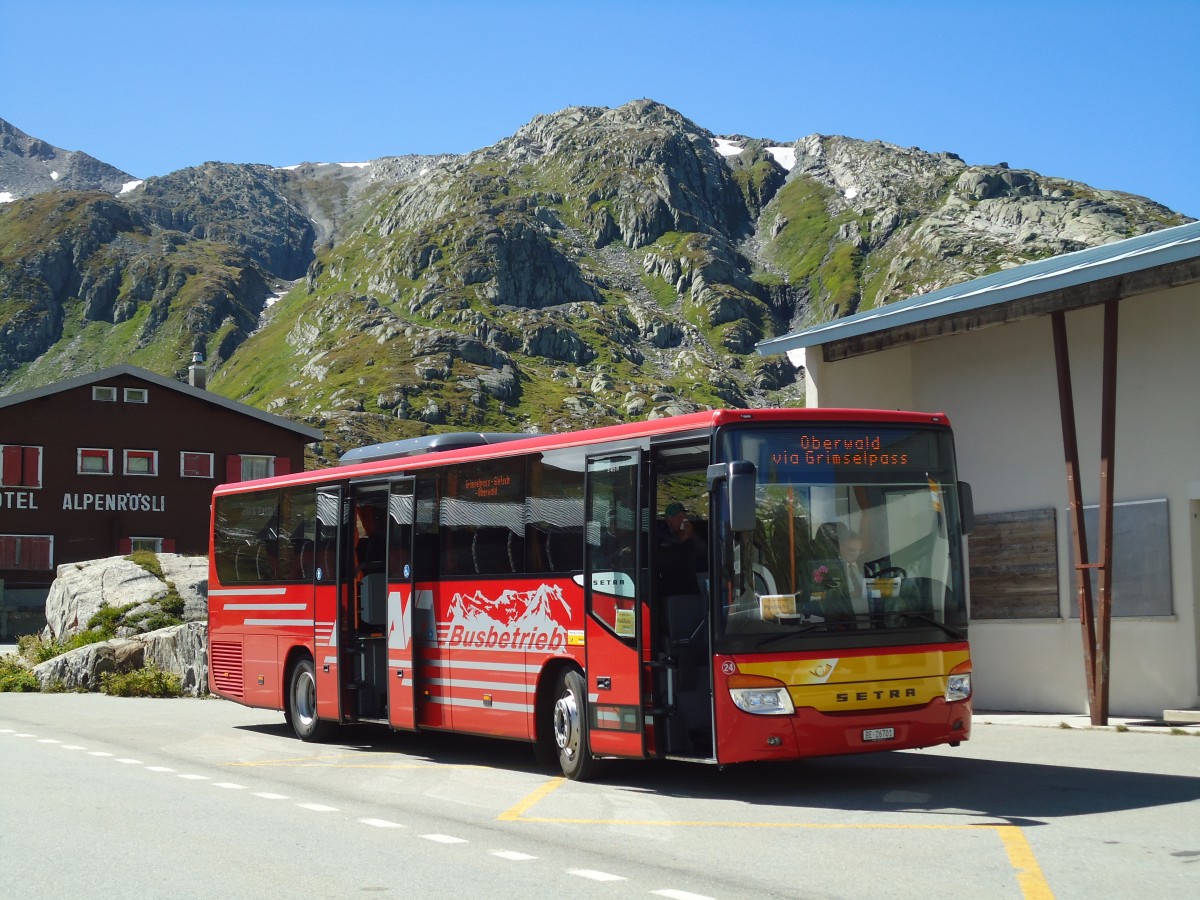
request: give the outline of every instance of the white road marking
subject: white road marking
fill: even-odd
[[[358,819],[360,823],[379,828],[403,828],[407,826],[401,824],[382,819],[374,818],[362,818]]]
[[[124,764],[131,765],[143,765],[142,761],[136,759],[128,758],[118,758],[114,761]]]
[[[210,780],[208,776],[201,775],[197,774],[181,774],[177,776],[182,779],[189,780]]]
[[[51,738],[46,738],[44,739],[38,739],[38,743],[49,744],[60,744],[61,741]]]
[[[173,773],[176,771],[171,768],[163,766],[148,766],[147,771],[162,773]]]
[[[507,850],[492,850],[488,852],[494,856],[508,860],[515,861],[524,861],[537,859],[537,857],[528,854]]]
[[[596,881],[603,882],[607,882],[623,880],[628,880],[622,876],[596,870],[584,869],[567,869],[568,874],[574,875]]]
[[[315,812],[331,812],[338,811],[337,808],[325,805],[314,803],[298,803],[297,806]]]
[[[115,755],[113,753],[102,751],[92,751],[88,754],[97,757],[112,757]]]
[[[244,786],[236,783],[226,782],[215,782],[214,786],[225,789],[236,790],[241,790],[246,788]]]
[[[266,792],[255,792],[254,796],[264,799],[271,800],[284,800],[289,799],[288,796],[276,793]]]
[[[70,750],[74,751],[83,750],[87,749],[83,745],[65,744],[67,745],[62,745],[62,749]]]
[[[663,889],[650,892],[652,895],[670,898],[673,900],[715,900],[705,895],[701,895],[688,892],[671,889]]]
[[[425,834],[419,836],[425,839],[438,843],[449,844],[468,843],[466,840],[452,836],[441,834]]]

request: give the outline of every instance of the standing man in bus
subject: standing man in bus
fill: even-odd
[[[698,571],[702,571],[706,563],[706,548],[681,503],[673,502],[666,506],[663,519],[659,520],[657,529],[659,573],[663,596],[699,593]]]

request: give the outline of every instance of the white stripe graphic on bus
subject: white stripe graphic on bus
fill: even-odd
[[[277,604],[261,603],[257,604],[251,603],[227,603],[223,605],[223,609],[227,611],[240,610],[263,611],[290,611],[303,610],[307,608],[307,604],[303,603],[285,603]]]
[[[287,592],[287,587],[279,587],[275,588],[225,588],[211,589],[208,593],[209,597],[216,596],[265,596],[282,595]]]

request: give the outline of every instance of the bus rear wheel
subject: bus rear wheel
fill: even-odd
[[[571,780],[586,780],[596,772],[596,762],[589,749],[586,686],[582,673],[575,669],[568,669],[559,676],[552,713],[551,728],[560,767],[564,775]]]
[[[301,660],[293,667],[289,681],[285,717],[297,737],[306,742],[320,741],[327,737],[331,728],[330,723],[320,720],[317,715],[317,690],[315,676],[315,667],[311,659],[306,658]]]

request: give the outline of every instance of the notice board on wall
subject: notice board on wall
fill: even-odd
[[[1165,498],[1115,503],[1113,513],[1112,616],[1169,616],[1173,611],[1168,503]],[[1089,562],[1098,563],[1099,506],[1084,506],[1084,521],[1086,530]],[[1079,614],[1077,593],[1072,589],[1070,610],[1071,617],[1078,618]],[[1097,588],[1098,572],[1091,569],[1093,602],[1098,600]]]
[[[1005,619],[1052,618],[1060,616],[1056,521],[1054,508],[976,515],[974,529],[969,538],[971,619]]]

